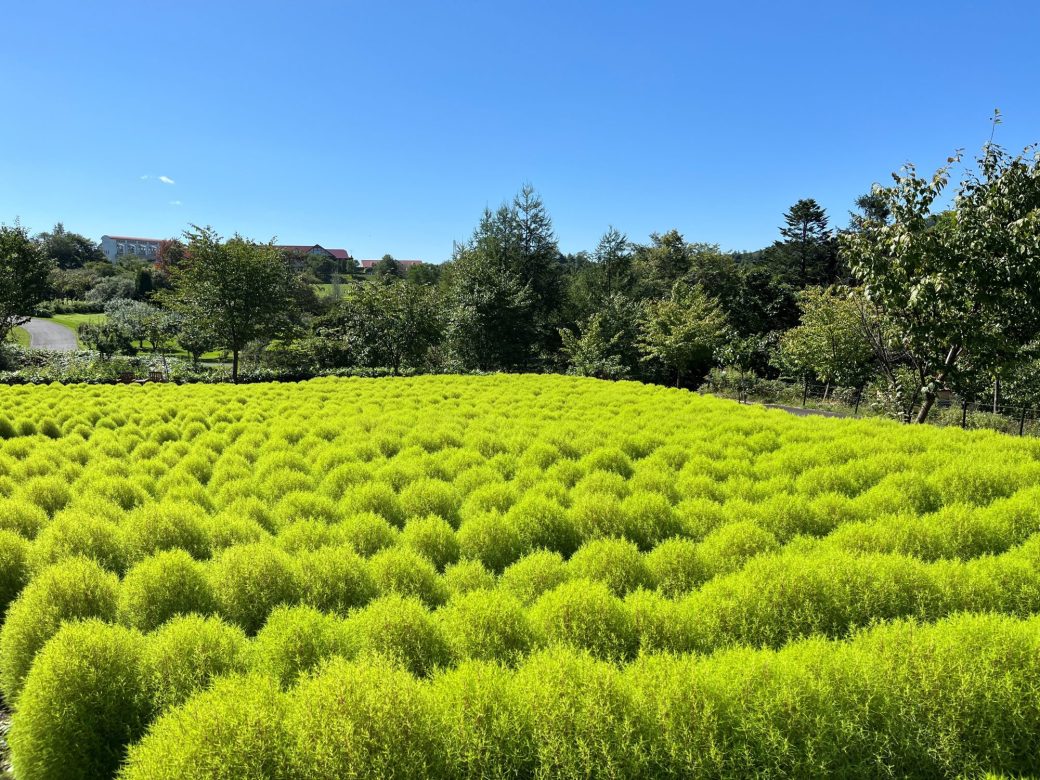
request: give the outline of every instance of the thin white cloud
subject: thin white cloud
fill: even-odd
[[[174,180],[164,175],[158,177],[159,181],[165,184],[171,185],[176,184]]]
[[[179,200],[172,200],[174,201],[170,201],[170,205],[175,206],[181,206],[182,202]]]
[[[140,175],[140,180],[147,180],[151,177],[148,175],[142,175],[141,177]]]

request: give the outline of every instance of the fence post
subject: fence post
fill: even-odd
[[[962,420],[961,425],[962,429],[966,429],[966,419],[968,403],[967,400],[962,400]]]
[[[862,396],[862,388],[857,390],[856,395],[855,405],[854,412],[854,416],[857,416]]]
[[[808,391],[809,382],[807,375],[804,380],[803,393],[803,397],[801,406],[804,408],[806,406]]]
[[[1023,406],[1020,418],[1020,422],[1019,435],[1022,436],[1024,432],[1024,425],[1026,413],[1026,407]]]

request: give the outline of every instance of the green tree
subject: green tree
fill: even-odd
[[[193,365],[197,367],[202,354],[214,349],[218,344],[216,337],[210,328],[210,323],[204,320],[199,320],[181,315],[176,315],[174,321],[176,329],[175,336],[178,345],[191,356]]]
[[[54,227],[52,231],[40,233],[37,238],[41,245],[45,256],[53,260],[58,268],[66,269],[80,268],[91,262],[107,262],[107,258],[101,251],[98,244],[81,235],[67,231],[60,221]]]
[[[618,353],[618,342],[621,334],[607,332],[603,314],[595,313],[586,321],[577,334],[568,329],[561,329],[562,351],[567,360],[569,374],[607,379],[620,379],[627,376],[627,371]]]
[[[391,368],[396,375],[404,367],[418,367],[423,364],[431,347],[439,342],[442,330],[440,309],[432,288],[407,283],[399,279],[389,279],[383,284],[358,283],[350,285],[331,313],[318,322],[317,329],[321,337],[338,341],[354,365],[378,368]]]
[[[373,265],[373,277],[378,280],[403,279],[405,274],[402,268],[396,259],[391,254],[384,254],[382,258]]]
[[[53,261],[45,255],[39,243],[32,240],[26,229],[17,223],[13,226],[0,225],[0,341],[5,340],[13,328],[27,321],[35,308],[47,296],[50,275],[54,267]]]
[[[859,386],[867,377],[873,357],[873,351],[863,329],[859,306],[847,293],[810,286],[799,294],[799,304],[801,311],[800,324],[784,333],[780,338],[778,354],[779,368],[800,377],[811,375],[830,386],[836,385]]]
[[[783,238],[770,249],[771,263],[776,274],[789,283],[801,288],[814,284],[829,284],[837,281],[837,248],[825,210],[812,198],[798,200],[784,216],[785,226],[779,229]]]
[[[125,299],[117,299],[106,304],[105,309],[108,322],[123,332],[129,340],[138,342],[138,348],[143,350],[145,341],[149,335],[149,320],[156,311],[155,307],[140,301]]]
[[[295,317],[292,276],[282,253],[272,242],[260,244],[236,235],[225,242],[210,228],[194,227],[184,234],[187,244],[186,257],[181,266],[172,270],[174,287],[167,299],[171,307],[185,317],[199,319],[212,332],[218,344],[232,352],[232,380],[237,382],[240,352],[252,341],[276,338],[288,330]]]
[[[681,233],[674,229],[662,234],[654,233],[650,235],[651,243],[647,245],[637,245],[634,251],[633,266],[638,278],[642,294],[648,297],[659,298],[667,295],[678,281],[684,279],[689,272],[691,263],[689,247]]]
[[[471,246],[459,248],[446,274],[446,343],[454,360],[461,368],[487,371],[530,367],[535,354],[536,331],[534,327],[534,309],[530,287],[522,282],[494,246],[499,239],[492,234],[486,234]],[[492,219],[490,212],[486,212],[484,222]]]
[[[78,335],[81,342],[90,348],[96,351],[106,359],[117,353],[135,354],[136,350],[129,335],[121,324],[106,321],[95,323],[89,322],[81,323],[78,327]]]
[[[676,283],[669,298],[649,303],[642,323],[639,345],[646,361],[659,364],[666,370],[675,373],[676,385],[680,385],[684,376],[703,376],[710,366],[714,352],[729,331],[725,315],[717,301],[709,296],[700,287]]]
[[[952,382],[966,363],[995,376],[1024,346],[1040,337],[1040,161],[1031,148],[1017,157],[988,142],[977,161],[977,172],[969,172],[960,184],[952,210],[938,218],[932,209],[948,184],[951,165],[960,159],[958,154],[928,179],[920,177],[912,165],[893,175],[894,186],[875,191],[884,197],[892,216],[889,223],[872,222],[860,231],[845,233],[841,238],[844,255],[856,277],[862,281],[865,295],[895,327],[920,380],[924,398],[916,419],[924,423],[941,387]]]

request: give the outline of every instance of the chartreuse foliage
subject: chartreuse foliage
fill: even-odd
[[[502,777],[969,776],[1036,772],[1040,754],[1040,442],[989,433],[795,417],[664,388],[566,377],[505,376],[319,380],[296,385],[0,388],[0,691],[14,716],[10,742],[19,777],[270,778],[419,776]]]

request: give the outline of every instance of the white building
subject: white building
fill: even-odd
[[[164,239],[157,239],[121,236],[114,236],[104,235],[101,239],[101,250],[110,262],[114,262],[120,257],[130,255],[153,261],[157,260],[159,247]]]

